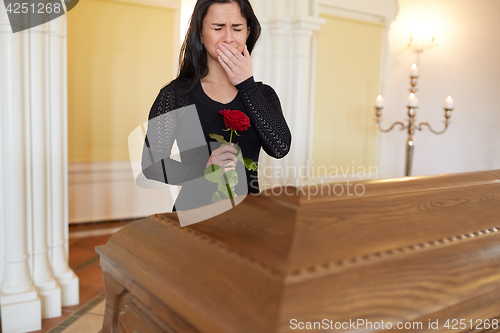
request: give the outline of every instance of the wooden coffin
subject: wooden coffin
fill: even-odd
[[[459,332],[472,331],[497,332],[500,311],[500,170],[493,171],[361,181],[304,188],[287,187],[248,197],[237,207],[218,216],[190,226],[180,227],[176,213],[160,214],[129,224],[111,237],[106,245],[98,246],[106,291],[106,308],[103,332],[166,332],[241,333],[341,331],[393,332],[399,323],[417,325],[405,331]]]

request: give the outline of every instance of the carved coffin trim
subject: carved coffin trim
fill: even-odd
[[[169,219],[166,215],[162,214],[155,214],[150,217],[151,219],[159,221],[167,224],[171,227],[178,231],[187,234],[189,234],[193,237],[204,242],[215,249],[222,252],[227,255],[232,256],[238,257],[238,259],[245,261],[260,271],[271,275],[275,277],[283,274],[281,272],[269,266],[264,263],[242,253],[236,249],[222,242],[208,236],[195,230],[191,229],[187,227],[180,227],[179,222]]]
[[[496,233],[500,231],[500,226],[492,228],[486,229],[470,233],[457,235],[421,243],[408,245],[403,247],[393,248],[383,251],[379,251],[337,261],[332,261],[298,269],[284,275],[285,279],[285,283],[290,284],[297,283],[346,270],[352,268],[394,258],[395,256],[411,254],[415,252],[452,244],[469,239],[487,236]],[[170,219],[165,215],[153,215],[151,218],[168,224],[177,230],[191,235],[228,255],[236,256],[248,262],[255,267],[261,270],[276,276],[284,274],[262,262],[243,254],[234,248],[222,242],[194,230],[180,227],[178,222]]]
[[[352,268],[377,262],[377,263],[394,257],[400,255],[412,254],[418,251],[422,251],[433,248],[445,246],[473,238],[483,237],[500,231],[500,226],[497,227],[460,235],[412,245],[385,250],[354,257],[348,259],[332,262],[328,262],[296,270],[287,275],[285,279],[286,283],[297,283],[346,270]]]

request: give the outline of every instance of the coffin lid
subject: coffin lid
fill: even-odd
[[[488,274],[463,282],[460,297],[444,290],[442,294],[402,295],[388,293],[385,301],[392,298],[401,302],[399,311],[389,306],[384,313],[380,297],[370,297],[370,292],[379,293],[384,283],[401,283],[411,290],[421,290],[428,285],[431,275],[416,277],[412,269],[430,270],[431,261],[445,259],[460,268],[468,258],[487,268],[490,258],[500,259],[500,252],[491,252],[495,243],[490,240],[499,236],[500,190],[500,170],[489,171],[349,182],[352,195],[347,194],[347,182],[316,185],[302,188],[288,187],[248,197],[235,208],[211,219],[181,228],[175,213],[159,214],[130,224],[112,236],[100,253],[116,263],[137,262],[143,269],[131,277],[155,293],[163,284],[169,293],[156,293],[162,302],[203,332],[289,332],[292,317],[300,321],[328,319],[345,321],[355,315],[378,320],[394,321],[429,314],[474,297],[477,288],[487,288],[480,283]],[[499,277],[497,273],[488,286],[490,292],[500,287]],[[371,289],[363,290],[367,279],[369,273],[374,284]],[[407,274],[394,272],[394,267],[403,267],[409,264]],[[434,286],[450,277],[443,271]],[[364,189],[363,195],[356,195],[352,190],[357,186]],[[357,303],[363,294],[364,304]],[[342,185],[345,192],[338,196]],[[473,243],[477,251],[471,251]]]

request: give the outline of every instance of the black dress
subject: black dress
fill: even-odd
[[[193,79],[176,79],[161,89],[150,111],[147,134],[143,152],[142,167],[143,173],[146,178],[174,185],[183,185],[176,201],[173,210],[185,210],[211,204],[211,195],[218,187],[204,178],[204,171],[212,151],[221,145],[208,136],[212,133],[223,135],[229,142],[229,132],[222,131],[225,127],[223,117],[218,111],[226,109],[243,111],[250,119],[251,126],[246,131],[238,132],[241,136],[233,135],[232,142],[241,147],[243,157],[250,158],[257,164],[261,147],[270,156],[280,159],[289,153],[291,142],[291,134],[283,115],[279,99],[273,88],[260,82],[255,82],[253,76],[235,86],[239,92],[231,102],[224,104],[213,100],[204,92],[200,80],[192,91],[186,94],[186,90],[193,83]],[[255,194],[260,192],[257,177],[257,171],[250,171],[240,165],[238,175],[240,180],[235,188],[236,194],[244,193]],[[206,143],[206,145],[195,148],[190,143],[194,135],[192,122],[188,121],[188,108],[194,103]],[[171,159],[170,154],[175,138],[179,149],[181,162]],[[175,116],[167,117],[166,113],[175,110]],[[240,174],[242,169],[246,174]],[[247,181],[241,181],[246,177]]]

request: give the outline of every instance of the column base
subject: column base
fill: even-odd
[[[41,307],[41,301],[33,285],[30,290],[22,293],[12,294],[7,294],[0,291],[2,333],[11,333],[28,332],[41,330],[42,326]]]
[[[42,319],[58,317],[62,316],[61,301],[61,288],[55,280],[44,284],[35,286],[37,290],[39,296],[41,300],[42,308]]]
[[[55,276],[59,285],[61,288],[61,294],[62,306],[71,306],[79,304],[79,279],[77,275],[71,270],[70,270],[62,274]]]

